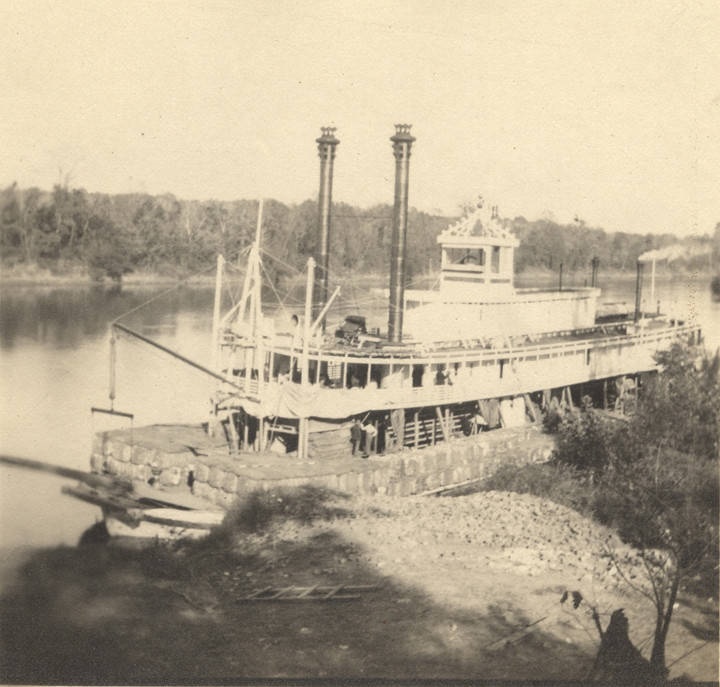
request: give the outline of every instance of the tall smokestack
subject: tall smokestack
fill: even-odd
[[[321,127],[321,137],[316,139],[320,160],[320,178],[318,208],[319,216],[319,232],[316,259],[316,278],[318,286],[315,291],[313,319],[317,318],[328,299],[329,258],[330,250],[330,232],[333,168],[336,147],[340,141],[334,136],[336,129],[332,127]],[[322,330],[324,331],[325,323],[323,319]]]
[[[598,270],[600,261],[598,257],[596,256],[592,258],[591,265],[592,265],[591,286],[593,288],[597,287],[597,282]]]
[[[642,300],[643,272],[644,264],[638,259],[637,264],[635,303],[634,320],[637,323],[640,319],[642,314],[641,310]]]
[[[393,151],[396,161],[394,207],[391,254],[389,311],[388,324],[388,338],[390,342],[400,343],[402,339],[404,294],[408,197],[409,171],[409,161],[411,153],[411,147],[415,139],[410,133],[411,125],[405,124],[395,124],[396,134],[390,139],[393,143]]]

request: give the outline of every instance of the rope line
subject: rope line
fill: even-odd
[[[157,294],[115,318],[110,323],[111,326],[135,312],[164,296],[178,289],[191,279],[209,272],[215,269],[215,265],[211,265],[210,267],[193,274],[181,280],[169,288]]]
[[[271,279],[270,279],[266,269],[261,260],[260,262],[260,267],[262,272],[268,279],[268,283],[271,289],[277,298],[279,306],[285,314],[289,316],[289,312],[285,306]]]
[[[260,252],[264,255],[272,259],[286,267],[296,274],[302,274],[303,270],[297,268],[290,264],[286,262],[282,259],[270,253],[264,249],[260,247]]]

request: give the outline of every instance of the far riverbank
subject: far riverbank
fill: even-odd
[[[50,265],[17,263],[10,265],[0,264],[0,284],[4,286],[33,286],[80,287],[96,285],[115,286],[139,286],[170,285],[182,283],[209,285],[215,282],[215,272],[212,266],[202,273],[188,274],[179,273],[175,267],[169,265],[167,270],[150,272],[142,271],[128,273],[119,281],[106,277],[97,279],[82,265],[58,263]],[[546,284],[560,281],[559,271],[545,269],[531,268],[515,274],[516,284],[522,286],[530,280]],[[664,264],[656,266],[656,277],[661,278],[680,278],[691,275],[695,278],[707,276],[708,281],[716,274],[711,270],[678,269]],[[355,272],[348,270],[335,276],[340,281],[350,280],[364,284],[381,286],[387,282],[389,276],[381,273]],[[590,268],[586,270],[564,271],[562,276],[563,284],[569,286],[582,286],[590,283]],[[625,279],[635,276],[635,269],[621,270],[603,270],[601,265],[598,278],[600,285],[616,279]],[[420,288],[431,288],[440,276],[435,272],[416,275],[412,280],[411,287]],[[290,278],[292,283],[297,279]]]
[[[199,284],[213,284],[215,279],[214,273],[208,272],[198,275],[188,275],[184,276],[170,273],[146,272],[135,272],[124,275],[120,282],[107,278],[94,278],[85,267],[74,265],[65,265],[43,266],[36,264],[23,264],[8,266],[4,265],[0,266],[0,283],[4,286],[30,286],[83,287],[97,285],[115,286],[119,285],[126,286],[139,285],[143,286],[164,285],[170,285],[185,282]]]

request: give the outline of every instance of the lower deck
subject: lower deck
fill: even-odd
[[[232,453],[268,453],[281,456],[300,456],[320,461],[389,454],[406,449],[421,449],[495,430],[541,425],[548,413],[559,413],[581,407],[588,398],[594,407],[621,414],[631,410],[638,390],[648,372],[594,380],[505,397],[442,403],[420,407],[392,409],[372,409],[354,416],[336,419],[309,419],[305,424],[305,447],[301,448],[303,437],[303,422],[296,418],[258,418],[240,408],[215,424],[215,434],[219,443]]]

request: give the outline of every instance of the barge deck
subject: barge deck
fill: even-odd
[[[502,464],[520,465],[549,460],[555,441],[537,425],[504,428],[455,439],[419,451],[403,450],[384,455],[376,454],[365,459],[357,455],[313,460],[295,458],[266,451],[229,454],[227,444],[207,434],[202,425],[152,425],[133,430],[114,430],[96,435],[92,458],[93,470],[128,478],[134,482],[152,482],[158,490],[186,491],[217,506],[228,508],[253,491],[309,485],[351,494],[375,494],[393,496],[405,496],[488,476]]]

